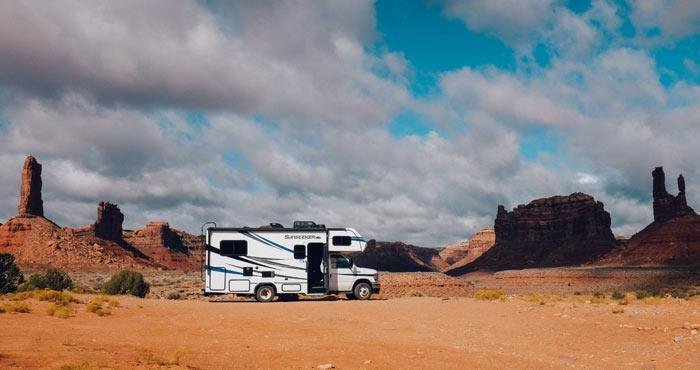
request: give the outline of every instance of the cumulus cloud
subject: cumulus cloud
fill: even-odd
[[[628,236],[651,220],[650,170],[664,164],[670,179],[683,170],[688,183],[688,202],[699,202],[700,173],[692,161],[697,155],[700,88],[684,81],[669,87],[661,85],[655,63],[648,51],[605,40],[622,25],[615,4],[599,0],[579,15],[552,1],[483,2],[445,2],[445,14],[462,19],[469,28],[499,36],[522,53],[530,53],[538,43],[544,43],[552,58],[546,67],[532,66],[514,71],[465,67],[439,74],[435,93],[417,98],[408,90],[413,68],[401,53],[376,51],[376,23],[372,1],[289,2],[76,2],[2,3],[0,4],[0,156],[0,216],[14,215],[23,156],[32,152],[44,166],[44,198],[47,215],[65,226],[93,221],[97,202],[102,199],[119,202],[132,229],[152,219],[163,219],[194,232],[203,221],[214,220],[221,225],[255,225],[304,219],[355,227],[367,236],[437,247],[469,236],[473,231],[492,224],[498,203],[510,208],[540,197],[584,191],[603,201],[611,213],[615,232]],[[434,123],[426,135],[393,136],[386,126],[403,111],[422,115]],[[557,144],[552,151],[533,160],[523,158],[523,145],[533,128],[553,133]],[[202,117],[193,123],[191,113]]]

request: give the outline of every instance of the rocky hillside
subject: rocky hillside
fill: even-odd
[[[557,196],[535,200],[526,205],[519,205],[509,213],[503,206],[499,206],[495,224],[495,245],[471,263],[446,271],[451,275],[459,275],[480,269],[502,270],[507,269],[577,265],[595,260],[613,248],[617,244],[610,228],[611,221],[609,213],[605,211],[602,203],[594,200],[591,196],[581,193],[575,193],[568,196]]]
[[[355,262],[360,266],[373,268],[382,271],[398,272],[435,271],[445,271],[454,267],[463,265],[475,259],[488,249],[493,246],[494,242],[493,228],[486,228],[473,234],[470,240],[462,241],[448,246],[440,250],[431,248],[425,248],[399,242],[386,242],[370,240],[365,251],[354,258]]]
[[[700,217],[686,204],[685,187],[685,182],[681,174],[678,178],[678,185],[679,193],[675,196],[668,193],[665,186],[665,175],[662,168],[658,167],[652,172],[653,180],[653,199],[654,221],[642,230],[620,245],[595,264],[606,265],[673,266],[700,266]]]
[[[360,266],[376,269],[380,271],[400,272],[437,271],[438,269],[435,265],[433,260],[439,259],[438,250],[431,248],[418,247],[400,242],[385,242],[370,240],[367,244],[366,248],[364,252],[354,257],[355,263]]]
[[[75,228],[61,227],[44,217],[42,196],[41,166],[34,157],[30,156],[25,161],[21,177],[20,200],[18,207],[18,215],[9,219],[5,224],[0,225],[0,252],[13,254],[20,265],[34,267],[57,267],[73,269],[161,268],[192,270],[200,268],[200,245],[198,238],[183,231],[171,229],[168,224],[163,222],[151,223],[136,231],[123,231],[122,226],[125,217],[115,203],[99,202],[96,221],[89,225]]]

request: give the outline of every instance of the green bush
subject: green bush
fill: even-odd
[[[20,287],[20,291],[28,291],[40,289],[49,289],[57,291],[69,290],[74,287],[72,280],[68,274],[61,270],[53,268],[49,268],[45,274],[32,274],[27,282]]]
[[[150,290],[150,284],[145,281],[143,275],[138,272],[127,270],[123,270],[110,278],[102,287],[102,292],[110,295],[129,294],[140,297],[144,297]]]
[[[626,296],[626,294],[622,292],[618,291],[614,291],[612,294],[612,298],[615,300],[621,300],[625,298]]]
[[[0,294],[4,294],[13,292],[17,290],[18,286],[24,282],[24,276],[15,263],[14,256],[7,253],[0,253]]]

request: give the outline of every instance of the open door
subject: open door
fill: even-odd
[[[328,279],[326,278],[328,270],[328,257],[327,248],[325,243],[309,243],[307,246],[307,271],[308,293],[326,293],[328,290]]]

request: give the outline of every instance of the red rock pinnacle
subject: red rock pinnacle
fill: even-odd
[[[43,216],[43,203],[41,195],[42,183],[41,176],[42,166],[38,163],[34,157],[30,155],[25,160],[21,177],[20,199],[18,207],[18,213],[21,215],[30,215]]]

